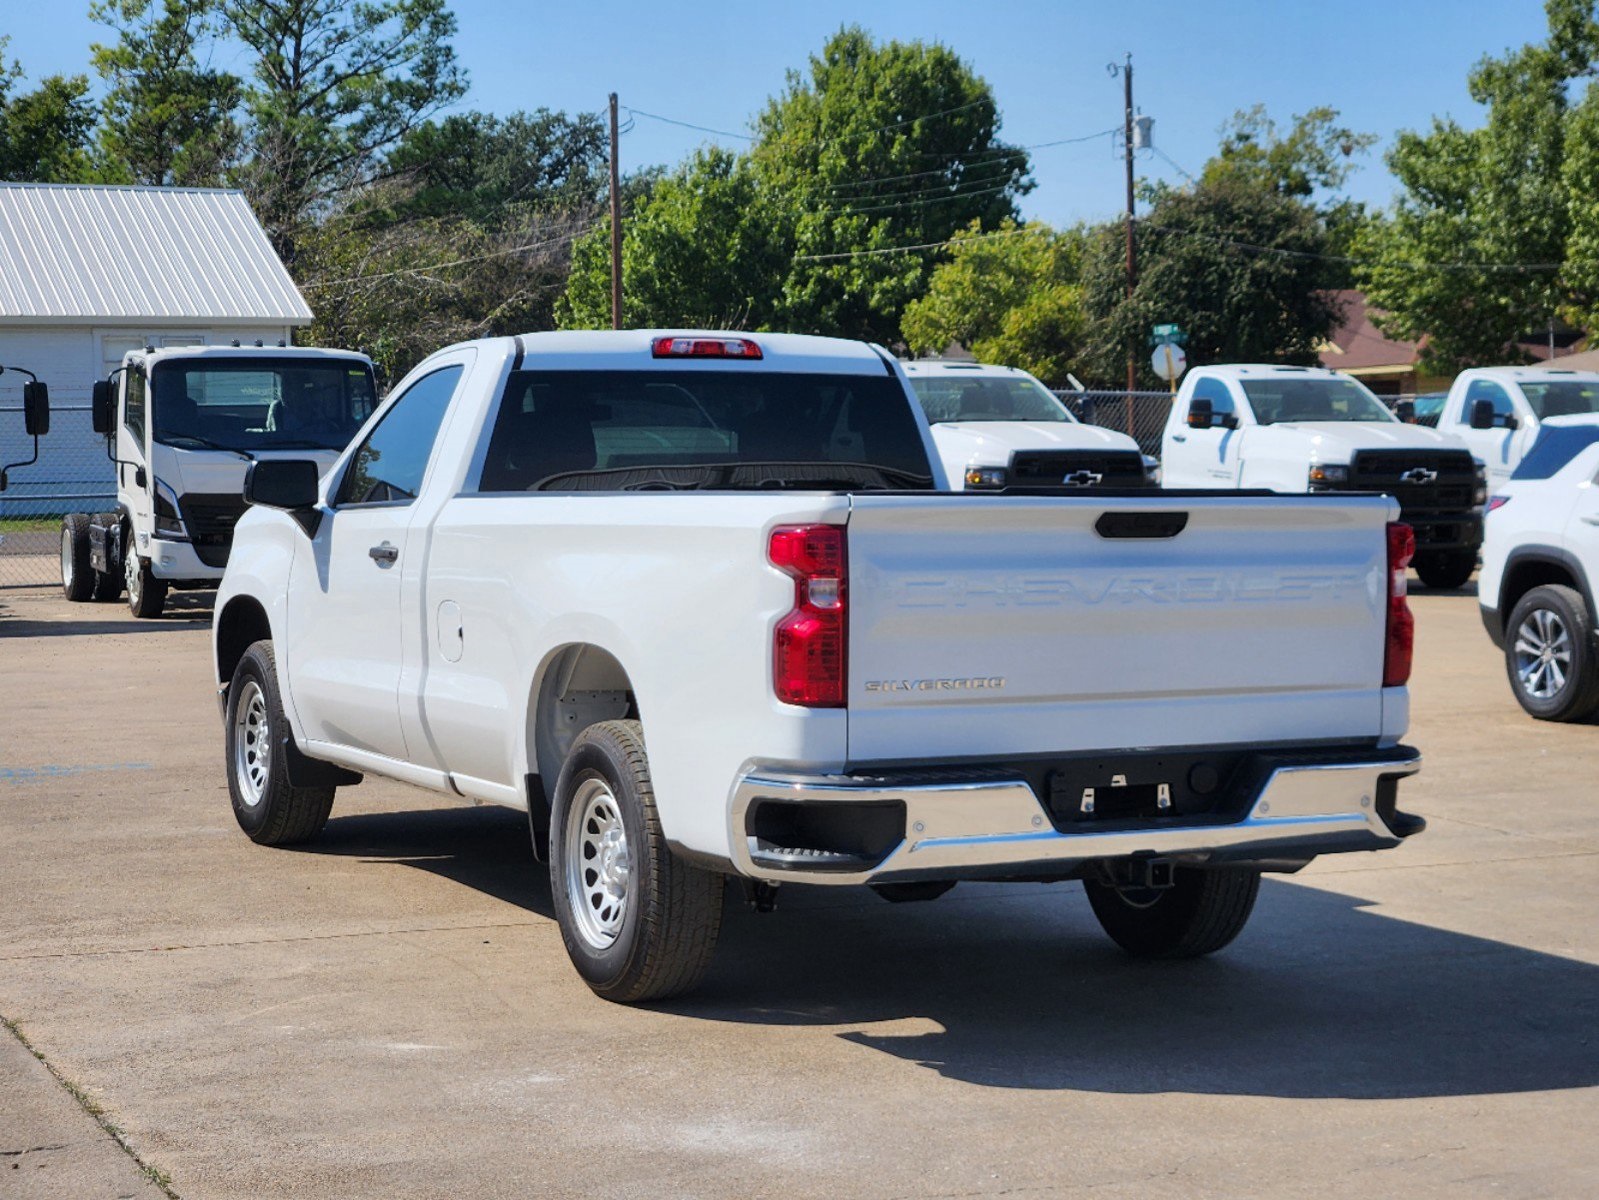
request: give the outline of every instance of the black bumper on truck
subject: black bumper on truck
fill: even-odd
[[[1387,493],[1400,504],[1400,519],[1414,529],[1417,554],[1429,552],[1476,552],[1483,540],[1482,499],[1478,498],[1483,485],[1476,472],[1475,461],[1468,451],[1445,450],[1433,451],[1380,450],[1356,452],[1349,467],[1347,482],[1335,485],[1315,485],[1312,489]]]
[[[848,884],[929,879],[1074,878],[1108,863],[1148,860],[1188,865],[1253,864],[1265,869],[1294,870],[1319,854],[1386,848],[1424,829],[1424,820],[1397,810],[1397,783],[1420,769],[1420,753],[1405,745],[1382,748],[1367,745],[1175,750],[816,776],[753,768],[737,783],[731,813],[735,869],[742,875],[769,881]]]

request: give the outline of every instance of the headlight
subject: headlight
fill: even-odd
[[[1309,482],[1313,485],[1318,484],[1329,486],[1347,483],[1349,475],[1349,469],[1347,465],[1318,464],[1311,467],[1309,473]]]
[[[1007,482],[1007,469],[1003,467],[968,467],[965,473],[965,486],[969,489],[997,489],[1005,487]]]
[[[154,523],[156,533],[180,537],[185,535],[185,529],[174,502],[168,500],[164,492],[171,490],[158,480],[154,496]]]
[[[1487,472],[1484,462],[1474,460],[1476,482],[1473,495],[1473,505],[1482,505],[1488,500],[1487,487]]]
[[[1153,456],[1143,454],[1142,459],[1145,478],[1147,483],[1157,486],[1162,483],[1162,470],[1160,460]]]

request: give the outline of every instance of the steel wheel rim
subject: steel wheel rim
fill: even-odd
[[[1515,670],[1519,684],[1525,694],[1537,700],[1550,700],[1563,691],[1572,673],[1574,649],[1570,632],[1560,615],[1550,609],[1538,608],[1530,612],[1518,628],[1513,649]]]
[[[246,680],[242,685],[235,711],[233,756],[235,778],[241,798],[246,808],[254,808],[262,802],[267,788],[270,771],[270,722],[263,690],[255,680]]]
[[[131,605],[136,608],[139,604],[141,591],[140,587],[141,573],[139,569],[137,556],[129,549],[124,556],[124,573],[126,586]]]
[[[619,937],[633,891],[632,860],[620,807],[608,783],[592,776],[580,782],[569,809],[578,819],[568,819],[565,837],[565,879],[567,898],[579,934],[592,949],[607,950]]]
[[[63,582],[67,589],[71,589],[74,583],[74,570],[72,536],[70,529],[63,529],[60,554],[61,558],[61,569]]]

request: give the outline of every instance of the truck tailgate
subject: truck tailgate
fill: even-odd
[[[1153,494],[1136,498],[855,496],[849,522],[849,756],[856,763],[1066,753],[1098,750],[1376,738],[1381,727],[1386,581],[1385,525],[1398,511],[1388,498]],[[1185,514],[1180,533],[1168,533],[1157,514]]]

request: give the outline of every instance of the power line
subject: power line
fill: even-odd
[[[956,244],[968,244],[973,242],[1026,235],[1045,236],[1044,230],[1034,226],[1025,226],[1010,230],[1002,230],[976,234],[967,234],[940,241],[912,245],[815,255],[800,255],[793,258],[794,262],[818,262],[907,253],[944,248]]]
[[[991,98],[983,98],[941,111],[913,116],[906,119],[856,134],[821,139],[801,144],[807,146],[824,147],[841,141],[883,133],[922,121],[932,120],[969,110],[976,107],[993,104]],[[649,112],[624,105],[630,114],[689,129],[752,142],[759,140],[756,136],[717,129]]]
[[[1496,263],[1463,261],[1447,262],[1403,261],[1394,262],[1260,245],[1193,230],[1187,230],[1153,224],[1146,218],[1139,222],[1144,228],[1176,236],[1196,238],[1256,253],[1379,268],[1415,270],[1503,272],[1508,273],[1530,273],[1562,270],[1563,263]]]
[[[467,257],[404,268],[331,280],[322,280],[299,285],[302,291],[423,273],[505,257],[550,247],[580,237],[600,222],[594,221],[573,231],[549,239]]]
[[[805,210],[802,215],[809,216],[839,216],[907,209],[956,200],[973,199],[997,194],[1006,191],[1013,186],[1013,180],[1005,183],[976,190],[929,196],[920,199],[906,198],[878,205],[857,206],[847,205],[841,208],[821,210]]]

